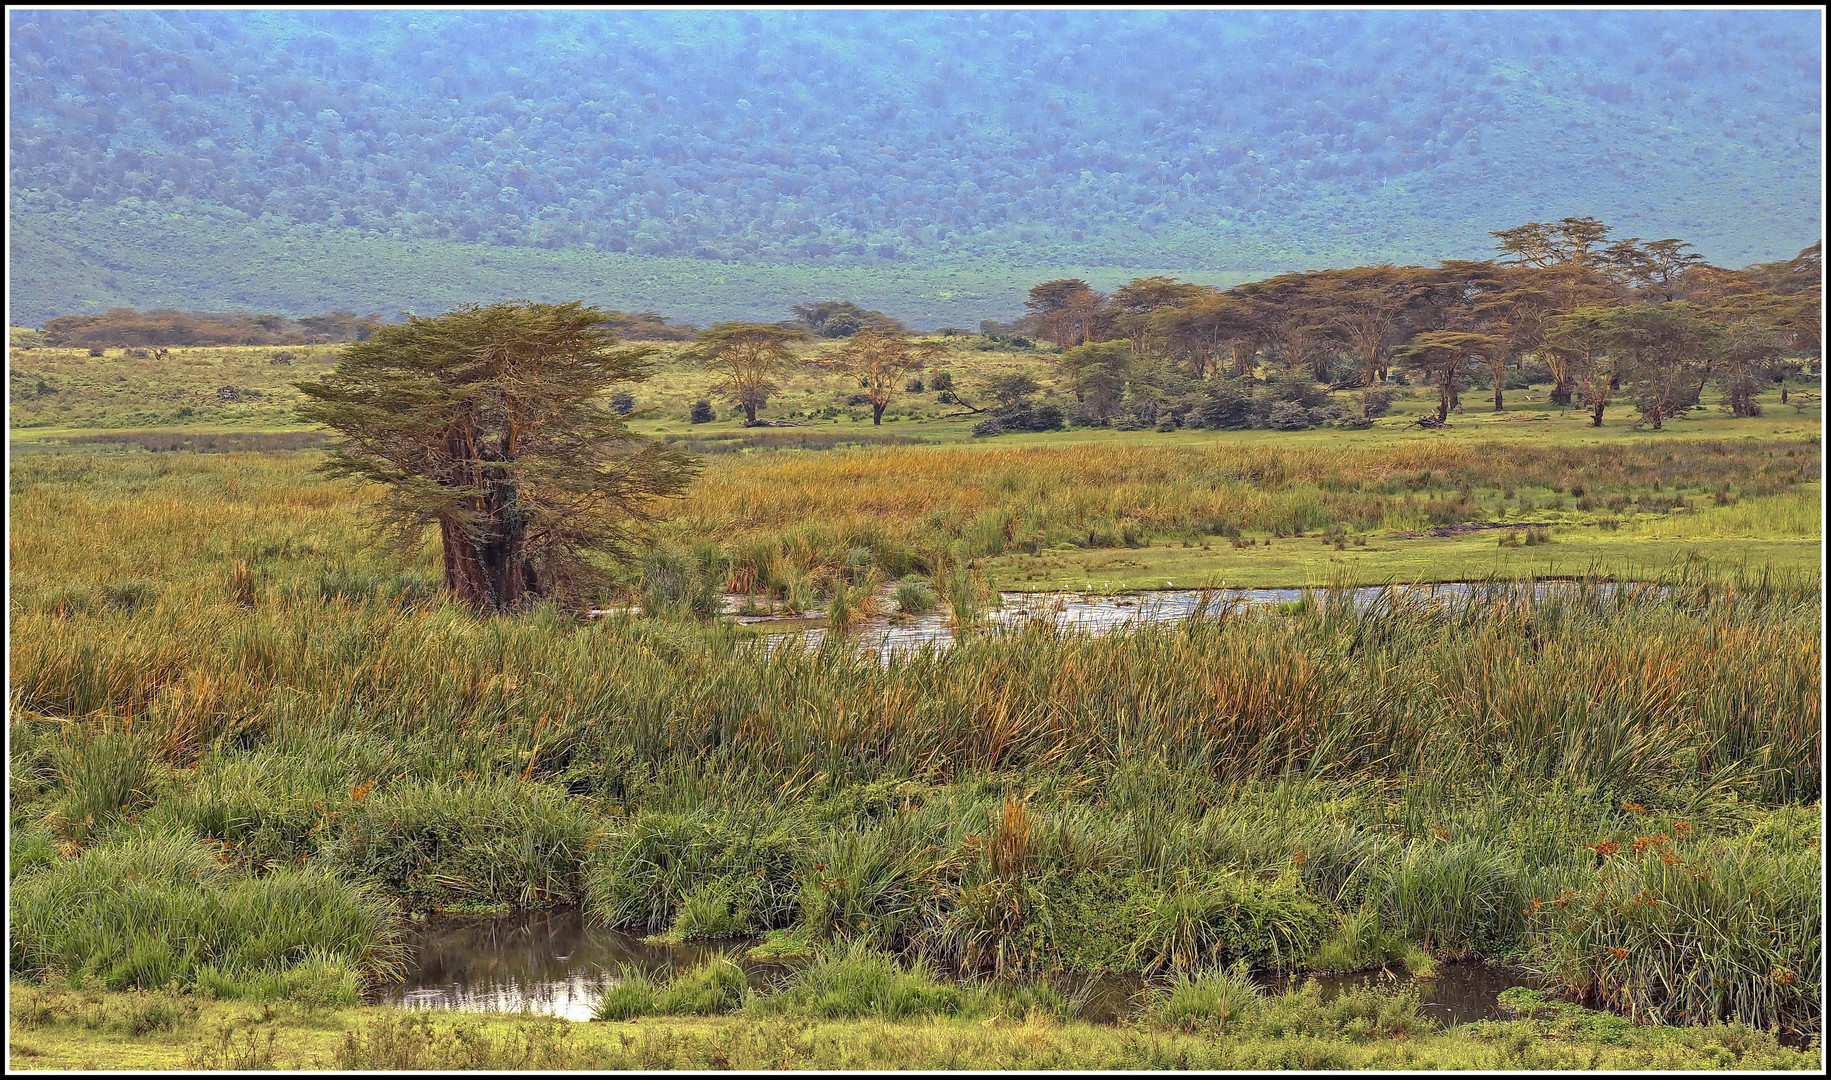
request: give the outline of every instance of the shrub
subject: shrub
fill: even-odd
[[[1267,411],[1265,423],[1267,427],[1276,430],[1298,430],[1314,427],[1317,423],[1317,414],[1296,401],[1274,400]]]
[[[715,421],[715,413],[709,401],[702,399],[692,404],[689,416],[690,422],[694,424],[707,423]]]
[[[633,395],[627,392],[621,392],[610,395],[607,402],[612,411],[626,416],[633,412],[635,408]]]
[[[1007,427],[997,418],[988,418],[975,424],[971,430],[971,436],[980,438],[997,436],[1005,433]]]
[[[1061,409],[1053,405],[1039,404],[999,410],[997,418],[1006,430],[1016,430],[1038,432],[1060,430],[1065,426],[1065,417]]]
[[[1253,427],[1257,418],[1256,404],[1250,390],[1230,380],[1215,383],[1208,391],[1207,398],[1193,410],[1192,421],[1202,427],[1226,430],[1237,430]]]

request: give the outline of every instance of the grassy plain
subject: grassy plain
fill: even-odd
[[[1208,585],[1273,586],[1476,578],[1496,574],[1644,576],[1690,561],[1798,570],[1818,565],[1817,405],[1791,408],[1769,400],[1764,417],[1734,420],[1707,409],[1661,433],[1636,430],[1623,418],[1596,429],[1579,413],[1545,407],[1543,390],[1513,393],[1514,409],[1499,415],[1472,408],[1443,433],[1406,427],[1430,402],[1405,396],[1369,430],[1124,432],[1093,428],[972,440],[972,421],[931,391],[900,395],[882,426],[872,426],[844,377],[803,367],[786,373],[769,414],[804,426],[745,430],[732,413],[710,424],[686,423],[690,402],[707,395],[717,375],[681,364],[678,346],[660,346],[660,375],[636,389],[637,429],[707,456],[704,478],[656,535],[681,550],[720,536],[720,552],[700,560],[778,591],[842,565],[861,546],[892,576],[926,573],[962,557],[999,588],[1116,589]],[[11,373],[14,449],[282,449],[318,439],[292,421],[293,381],[321,374],[335,359],[330,347],[179,349],[168,359],[43,348],[18,354]],[[1061,399],[1047,355],[964,349],[942,364],[971,401],[993,376],[1024,371]],[[260,464],[271,482],[309,487],[361,518],[363,495],[347,488],[317,489],[303,460]],[[1507,525],[1504,529],[1431,535],[1467,524]]]
[[[665,369],[646,430],[727,445],[656,533],[659,559],[695,588],[813,596],[846,591],[868,574],[921,577],[944,600],[980,586],[1279,585],[1630,571],[1667,587],[1527,596],[1498,585],[1463,598],[1384,597],[1364,610],[1335,598],[1098,638],[1029,631],[879,663],[845,647],[765,652],[753,631],[668,612],[580,624],[550,609],[486,620],[442,602],[435,550],[402,559],[365,544],[373,493],[315,475],[320,450],[284,448],[286,383],[326,361],[257,350],[174,351],[178,363],[39,350],[19,378],[11,476],[11,972],[62,1002],[14,1020],[14,1063],[255,1064],[272,1029],[279,1061],[414,1065],[485,1063],[860,1065],[1662,1067],[1815,1063],[1713,1019],[1813,1035],[1822,983],[1820,472],[1816,410],[1675,422],[1667,432],[1469,413],[1442,434],[1403,428],[1418,399],[1366,432],[1061,432],[972,440],[960,419],[749,430],[668,418],[702,392],[706,373]],[[952,970],[1029,978],[1054,968],[1215,974],[1221,964],[1345,968],[1479,955],[1525,964],[1587,1003],[1690,1027],[1602,1036],[1545,1021],[1367,1040],[1369,1015],[1279,1027],[1292,1003],[1219,1040],[1163,1019],[1089,1030],[1060,1015],[823,1018],[759,1004],[711,1019],[649,1018],[573,1032],[529,1019],[481,1018],[464,1038],[349,1001],[399,958],[384,913],[578,902],[604,922],[688,940],[772,931],[809,949],[867,944]],[[785,381],[784,412],[844,411],[844,383],[805,372]],[[1049,373],[1040,355],[968,355],[953,370],[967,388],[1001,368]],[[126,990],[188,987],[163,1030]],[[139,420],[177,403],[146,404],[174,390],[199,396],[183,426]],[[242,402],[204,401],[221,384],[263,392]],[[180,437],[214,453],[146,452]],[[632,567],[629,594],[655,594]]]
[[[326,226],[250,222],[232,212],[191,204],[187,213],[155,208],[105,217],[81,212],[39,213],[15,202],[11,257],[34,271],[15,278],[14,316],[34,325],[61,314],[98,312],[114,307],[281,311],[297,315],[335,309],[430,314],[464,302],[571,298],[703,324],[717,318],[789,319],[793,304],[846,298],[926,329],[955,324],[972,330],[987,313],[1020,314],[1027,289],[1051,277],[1078,276],[1106,289],[1138,276],[1172,272],[1222,288],[1310,262],[1308,256],[1246,243],[1231,245],[1239,270],[1167,271],[1103,260],[980,258],[873,260],[854,266],[788,262],[737,262],[630,254],[576,247],[560,249],[487,245],[426,237],[407,239]],[[1344,261],[1365,255],[1343,249]]]

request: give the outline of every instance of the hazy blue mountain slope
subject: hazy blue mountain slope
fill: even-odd
[[[1814,12],[428,12],[43,11],[11,11],[12,212],[52,244],[74,214],[87,225],[154,214],[269,230],[308,225],[372,236],[738,261],[864,267],[962,260],[1248,271],[1486,253],[1488,231],[1529,219],[1593,213],[1628,235],[1685,237],[1720,264],[1786,257],[1819,235],[1820,17]],[[173,278],[201,271],[173,256]],[[15,291],[41,289],[16,269]]]

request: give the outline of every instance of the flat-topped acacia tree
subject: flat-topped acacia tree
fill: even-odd
[[[867,327],[847,337],[843,346],[835,352],[813,359],[811,363],[817,367],[843,371],[860,379],[872,409],[874,425],[881,425],[883,415],[904,377],[932,362],[946,350],[940,342],[912,342],[898,333]]]
[[[295,384],[308,397],[298,415],[338,431],[343,439],[324,467],[328,473],[383,484],[381,531],[412,549],[436,526],[442,543],[445,587],[473,608],[487,612],[518,609],[537,597],[582,607],[604,583],[605,572],[589,555],[628,558],[632,527],[652,517],[656,500],[681,494],[698,466],[691,460],[633,432],[598,399],[614,384],[645,380],[652,372],[649,347],[618,347],[606,313],[574,302],[560,305],[516,303],[463,307],[442,315],[377,328],[369,339],[346,347],[336,367],[319,381]]]
[[[745,427],[757,426],[757,411],[767,404],[768,397],[777,388],[772,377],[794,358],[792,344],[806,340],[808,335],[802,331],[777,325],[740,322],[724,322],[711,325],[698,334],[694,348],[683,354],[684,358],[721,372],[723,376],[716,389],[745,411]]]

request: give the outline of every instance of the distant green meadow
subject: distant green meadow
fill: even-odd
[[[60,314],[96,313],[116,306],[305,314],[331,310],[432,315],[464,303],[519,299],[551,302],[578,299],[612,310],[649,311],[697,324],[729,319],[775,321],[792,317],[791,306],[821,299],[848,299],[926,330],[949,326],[975,330],[983,319],[1010,320],[1020,315],[1028,288],[1050,278],[1081,277],[1101,289],[1141,276],[1169,273],[1223,289],[1271,274],[1273,269],[1191,272],[1148,267],[1001,262],[994,259],[896,261],[850,267],[804,263],[743,263],[629,254],[583,248],[547,249],[488,245],[430,238],[397,239],[348,229],[249,222],[232,211],[192,203],[188,208],[18,215],[13,219],[13,323],[37,325]],[[1242,247],[1240,265],[1292,268],[1288,259],[1271,260],[1256,247]]]

